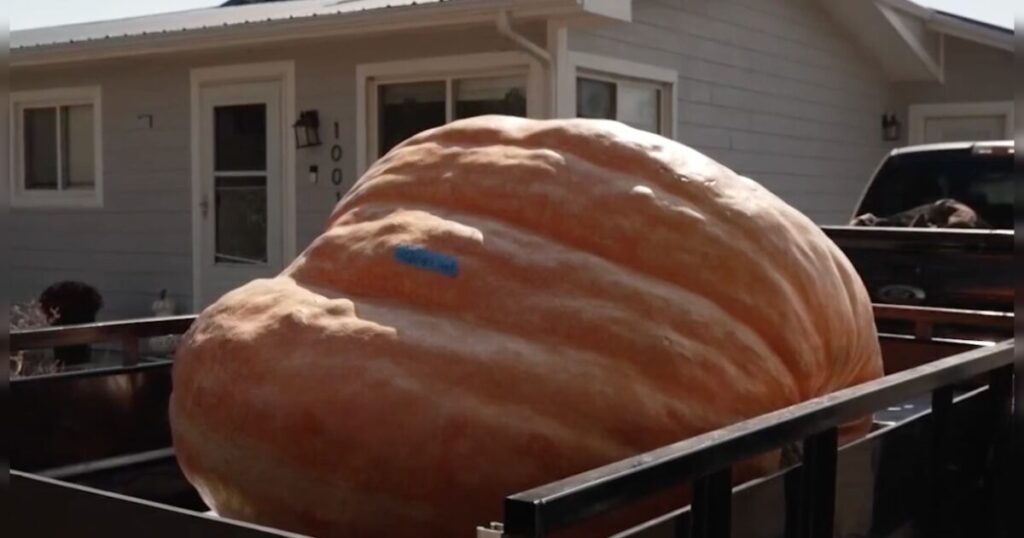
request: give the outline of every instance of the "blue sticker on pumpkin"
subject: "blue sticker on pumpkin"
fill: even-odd
[[[458,273],[458,262],[456,258],[452,256],[439,253],[424,248],[402,245],[395,247],[394,255],[395,259],[399,262],[454,278]]]

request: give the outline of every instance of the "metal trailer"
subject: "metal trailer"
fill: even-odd
[[[1013,314],[875,305],[875,318],[895,331],[880,335],[887,377],[506,497],[501,521],[481,523],[476,536],[513,538],[557,536],[559,531],[622,508],[664,489],[690,484],[694,495],[692,504],[630,528],[609,530],[615,537],[785,537],[1024,536],[1020,528],[1010,532],[1024,478],[1020,456],[1024,450],[1024,358],[1013,356]],[[167,409],[172,361],[144,357],[139,339],[184,332],[195,317],[182,316],[14,332],[12,350],[121,341],[124,363],[117,367],[13,379],[10,445],[12,536],[239,536],[299,536],[285,531],[230,520],[211,514],[179,470],[170,443]],[[803,455],[772,475],[742,484],[732,484],[731,469],[737,461],[796,443]],[[873,413],[876,425],[866,438],[839,448],[836,425]]]

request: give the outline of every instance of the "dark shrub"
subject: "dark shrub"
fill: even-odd
[[[94,287],[82,282],[69,280],[55,283],[44,290],[39,298],[39,302],[44,312],[50,313],[52,317],[50,323],[55,326],[96,322],[96,315],[103,305],[102,297]],[[80,364],[90,361],[90,345],[64,346],[54,349],[55,358],[64,365]]]

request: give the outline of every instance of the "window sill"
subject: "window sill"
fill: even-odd
[[[12,195],[10,205],[12,209],[40,210],[51,209],[103,209],[103,201],[100,195],[93,193],[71,196],[64,194],[60,195],[30,194],[17,193]]]

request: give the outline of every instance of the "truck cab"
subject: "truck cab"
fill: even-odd
[[[1014,212],[1014,142],[1009,140],[917,145],[894,149],[883,159],[862,193],[851,217],[851,221],[862,215],[870,214],[880,217],[889,216],[944,199],[953,199],[973,209],[979,218],[980,228],[1009,230],[1013,228]]]
[[[918,145],[895,149],[885,156],[863,190],[847,224],[822,226],[823,230],[851,260],[864,282],[874,302],[880,304],[1012,312],[1014,307],[1013,269],[1014,235],[1014,146],[1011,140]],[[932,207],[943,200],[965,205],[977,220],[972,225],[960,227],[921,225],[919,219],[907,217]]]

